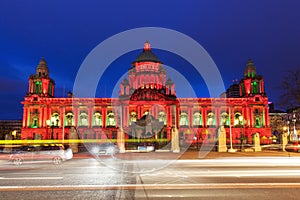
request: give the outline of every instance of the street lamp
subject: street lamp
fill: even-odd
[[[194,141],[196,142],[197,148],[197,152],[199,149],[199,135],[198,137],[197,132],[194,136]]]
[[[293,131],[293,141],[297,141],[298,138],[297,138],[296,123],[296,119],[297,121],[296,116],[296,115],[294,112],[293,115],[292,120],[294,124]]]
[[[238,119],[239,119],[240,131],[240,136],[241,150],[243,150],[243,144],[245,137],[243,133],[244,123],[244,119],[242,115],[240,115]]]
[[[231,111],[229,107],[229,120],[230,118],[229,122],[230,134],[230,149],[228,149],[228,152],[232,153],[237,151],[234,149],[233,150],[232,138],[232,134],[231,119]]]
[[[288,136],[287,130],[288,130],[288,126],[284,126],[283,129],[283,133],[281,134],[283,134],[287,133]],[[282,139],[279,140],[282,141]]]
[[[288,118],[287,125],[287,132],[289,137],[290,135],[290,131],[289,126],[290,128],[290,122]]]

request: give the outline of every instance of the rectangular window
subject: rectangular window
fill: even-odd
[[[242,95],[245,95],[245,87],[243,82],[241,85],[242,93]]]
[[[48,92],[48,94],[52,96],[52,83],[49,83]]]

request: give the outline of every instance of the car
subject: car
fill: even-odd
[[[35,146],[25,146],[20,149],[20,150],[16,151],[10,155],[9,160],[15,165],[20,165],[24,163],[22,162],[53,162],[53,164],[59,164],[63,161],[65,161],[73,158],[73,153],[71,149],[69,149],[65,150],[63,145],[39,145]]]
[[[285,150],[291,152],[299,152],[300,154],[300,144],[297,142],[292,142],[294,143],[289,143],[286,145],[285,146]]]
[[[102,143],[100,144],[93,144],[89,145],[90,152],[95,155],[114,155],[118,153],[119,153],[119,149],[117,145],[114,143]]]

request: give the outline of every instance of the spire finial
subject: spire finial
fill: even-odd
[[[46,65],[47,64],[45,59],[44,56],[42,56],[40,61],[39,64],[45,64]]]
[[[146,40],[146,42],[144,44],[144,50],[148,50],[147,51],[151,50],[150,44],[148,40]]]

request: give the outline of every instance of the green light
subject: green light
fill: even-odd
[[[253,92],[255,95],[258,91],[257,90],[257,82],[253,82]]]
[[[42,83],[40,81],[36,81],[35,84],[35,93],[39,94],[40,92],[41,94],[42,88]]]

